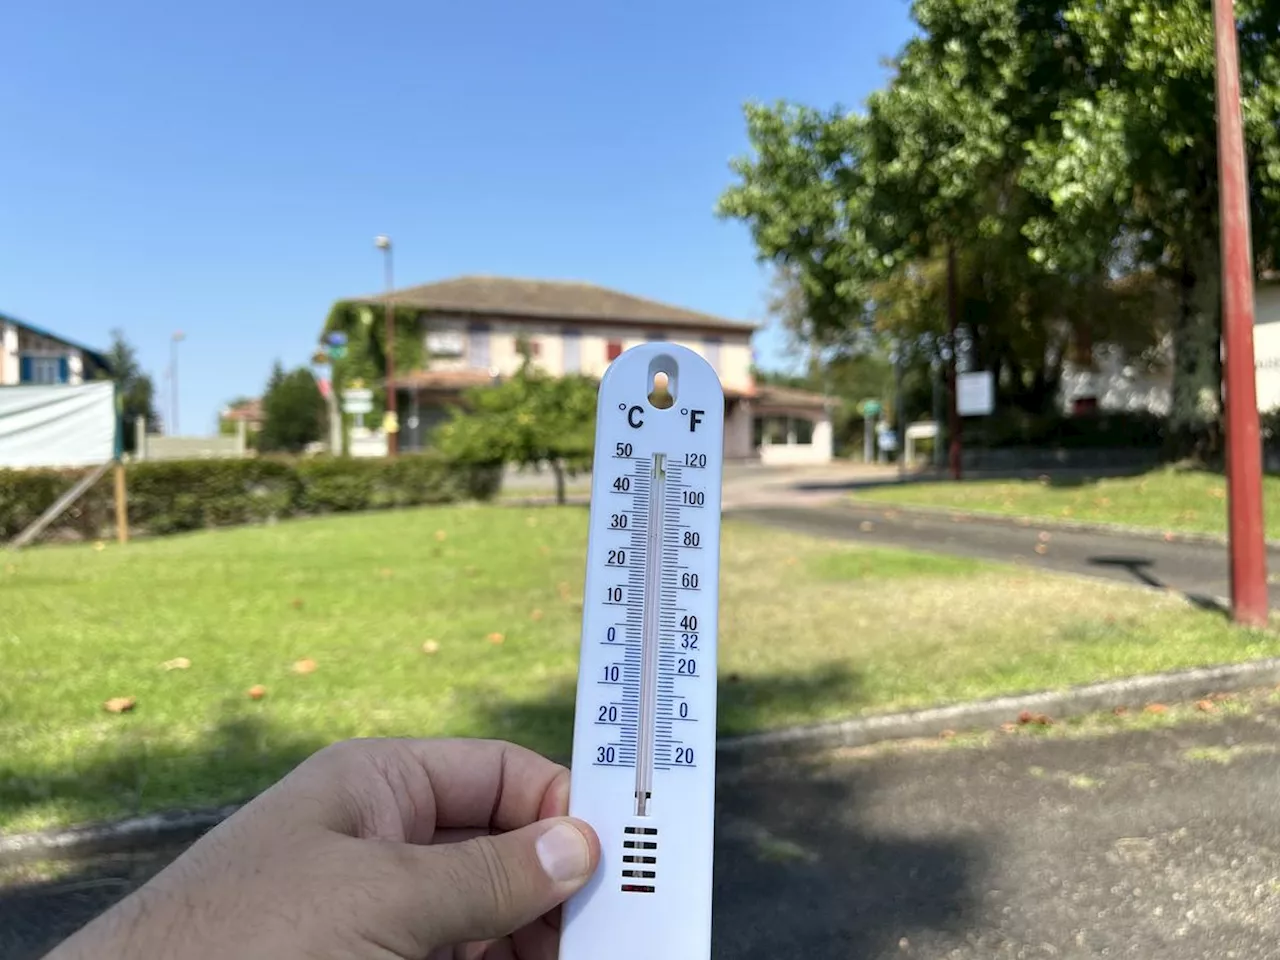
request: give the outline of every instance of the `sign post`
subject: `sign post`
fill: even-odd
[[[875,456],[873,423],[880,413],[882,408],[880,402],[874,399],[866,399],[860,405],[861,411],[864,417],[864,463],[871,464]]]
[[[373,411],[373,391],[368,388],[349,388],[342,391],[342,409],[345,414],[355,415],[357,419],[357,426],[363,429],[364,425],[364,416]]]

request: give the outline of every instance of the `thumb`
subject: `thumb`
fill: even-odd
[[[595,832],[584,822],[566,817],[542,821],[503,834],[480,837],[463,842],[423,847],[415,870],[417,882],[429,884],[426,890],[419,889],[429,897],[430,906],[423,917],[428,941],[437,946],[504,937],[551,910],[583,887],[598,865],[601,850]]]

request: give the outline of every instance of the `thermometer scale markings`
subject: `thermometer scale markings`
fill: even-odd
[[[614,457],[634,462],[625,490],[615,485],[611,492],[631,494],[632,508],[616,516],[626,518],[622,525],[612,524],[611,531],[626,535],[625,561],[615,563],[619,550],[611,550],[609,566],[628,571],[625,584],[612,586],[605,605],[625,609],[626,614],[600,643],[606,647],[624,646],[622,661],[609,664],[599,686],[624,688],[620,698],[603,703],[596,725],[620,727],[619,735],[596,752],[595,766],[635,768],[635,815],[647,817],[654,770],[697,767],[692,750],[676,752],[685,742],[674,735],[674,722],[696,723],[688,708],[676,704],[686,699],[675,691],[675,679],[699,677],[691,657],[678,657],[676,636],[680,631],[680,619],[689,622],[687,608],[679,603],[679,591],[699,588],[680,585],[680,574],[688,565],[679,562],[681,549],[700,549],[699,545],[681,542],[682,532],[692,528],[681,521],[682,509],[693,505],[684,500],[683,466],[660,452],[651,456]],[[626,640],[608,639],[620,632]]]

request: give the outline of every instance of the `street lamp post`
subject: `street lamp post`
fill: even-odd
[[[394,383],[395,369],[394,362],[395,340],[394,313],[392,294],[394,286],[392,241],[387,235],[380,235],[375,238],[375,246],[384,253],[385,283],[384,308],[385,313],[386,407],[389,422],[387,427],[398,427],[396,420],[396,393]],[[398,429],[386,429],[387,447],[387,455],[393,457],[398,454]]]
[[[171,395],[171,410],[170,435],[179,436],[179,397],[178,364],[178,346],[185,338],[185,334],[181,331],[175,331],[171,337],[170,389]]]

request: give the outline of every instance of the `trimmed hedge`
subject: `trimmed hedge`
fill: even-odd
[[[433,453],[386,459],[321,458],[300,460],[265,458],[234,460],[156,461],[129,464],[127,471],[130,527],[134,532],[159,535],[217,527],[266,522],[290,517],[492,498],[501,483],[501,468],[456,465]],[[83,473],[70,470],[0,470],[0,541],[11,539],[33,522]],[[92,539],[109,534],[114,516],[111,471],[41,535],[45,539]]]

